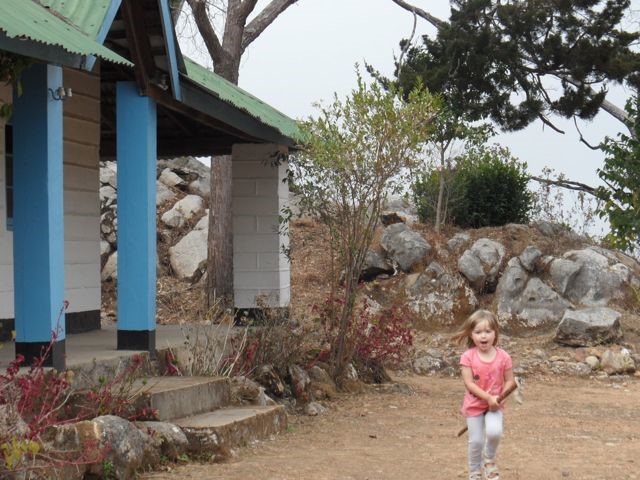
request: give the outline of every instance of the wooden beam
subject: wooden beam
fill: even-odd
[[[131,60],[135,65],[134,70],[137,84],[139,90],[142,95],[146,95],[150,84],[150,80],[155,74],[155,67],[144,20],[144,11],[141,7],[141,3],[135,0],[123,0],[121,9],[127,35],[127,41],[130,52]]]
[[[228,125],[200,111],[174,99],[170,94],[154,85],[150,85],[147,94],[152,98],[160,105],[168,109],[181,114],[195,121],[212,128],[217,131],[224,133],[237,138],[237,143],[247,143],[260,142],[260,139]],[[209,101],[213,100],[213,96],[210,96]]]

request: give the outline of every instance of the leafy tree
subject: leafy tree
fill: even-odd
[[[604,202],[604,209],[601,213],[601,217],[607,217],[611,227],[611,233],[606,238],[616,247],[633,251],[640,243],[640,94],[628,101],[626,108],[630,117],[634,119],[633,128],[633,134],[627,135],[620,133],[617,139],[606,138],[601,147],[607,154],[603,168],[598,170],[598,174],[608,188],[600,187],[596,193]]]
[[[415,89],[403,100],[393,91],[385,91],[377,84],[367,86],[358,74],[357,88],[343,102],[336,97],[328,107],[321,107],[317,118],[311,118],[302,126],[306,140],[305,149],[293,158],[291,164],[293,180],[300,195],[302,209],[317,217],[327,226],[330,233],[332,251],[338,261],[339,271],[343,269],[343,288],[339,290],[337,274],[333,288],[340,291],[340,300],[328,312],[331,331],[336,331],[336,344],[332,345],[330,359],[334,378],[341,381],[346,365],[351,361],[354,351],[348,337],[353,322],[358,281],[366,253],[370,245],[384,199],[388,193],[399,191],[406,182],[403,172],[415,165],[430,131],[437,107],[435,99],[423,89]]]
[[[630,0],[527,0],[494,1],[490,0],[453,0],[450,22],[443,22],[401,0],[392,1],[428,20],[438,28],[437,39],[423,37],[424,45],[408,49],[402,67],[396,74],[401,86],[412,85],[418,76],[431,91],[443,93],[454,111],[467,114],[472,118],[490,118],[506,130],[520,130],[538,118],[555,129],[548,114],[589,119],[602,107],[629,126],[629,116],[605,100],[608,83],[626,83],[636,90],[640,85],[640,54],[632,48],[640,35],[637,31],[627,32],[620,27],[623,17],[630,7]],[[557,79],[555,83],[547,82],[550,77]]]

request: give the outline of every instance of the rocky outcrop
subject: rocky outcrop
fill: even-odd
[[[475,242],[469,250],[466,250],[458,260],[458,268],[460,272],[468,281],[473,289],[479,293],[490,293],[495,291],[498,275],[503,265],[505,254],[505,249],[503,245],[488,238],[481,238]]]
[[[397,223],[389,226],[384,229],[381,237],[380,244],[387,254],[389,258],[399,266],[402,271],[409,272],[415,264],[424,259],[431,252],[431,247],[421,235],[413,231],[404,223]]]

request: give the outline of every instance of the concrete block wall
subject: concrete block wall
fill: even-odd
[[[232,187],[234,278],[234,294],[236,308],[249,308],[256,307],[256,296],[264,296],[271,307],[285,307],[289,305],[290,297],[290,264],[282,249],[288,247],[288,236],[279,233],[279,216],[288,203],[288,185],[282,181],[286,175],[287,164],[274,165],[276,152],[282,151],[278,145],[265,145],[244,144],[234,145],[232,153],[232,167],[233,183]]]

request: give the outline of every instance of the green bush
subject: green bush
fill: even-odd
[[[526,172],[526,164],[519,162],[511,156],[508,150],[499,146],[483,147],[472,149],[458,159],[454,168],[444,172],[448,182],[444,197],[448,199],[444,218],[457,226],[465,228],[478,228],[486,226],[497,226],[509,223],[527,223],[533,197],[527,187],[529,177]],[[435,217],[435,210],[439,181],[439,172],[435,170],[420,175],[413,185],[414,199],[418,210],[418,214],[422,221],[433,221]]]

